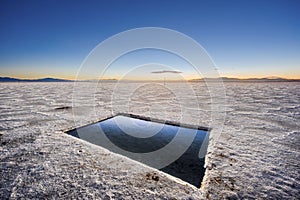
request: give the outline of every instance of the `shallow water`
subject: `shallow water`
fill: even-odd
[[[171,125],[119,115],[114,117],[86,126],[67,132],[68,134],[100,146],[112,151],[126,156],[172,175],[198,187],[200,186],[204,173],[204,160],[199,157],[199,152],[202,145],[208,132],[207,131]]]

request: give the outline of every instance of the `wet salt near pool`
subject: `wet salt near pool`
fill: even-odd
[[[68,131],[67,134],[71,135],[94,144],[105,148],[113,152],[123,155],[152,167],[153,167],[189,183],[199,188],[205,171],[204,164],[204,158],[199,158],[199,154],[200,148],[206,152],[207,145],[205,140],[208,135],[208,129],[197,127],[176,124],[153,119],[146,119],[146,118],[121,115],[118,115],[99,122]]]

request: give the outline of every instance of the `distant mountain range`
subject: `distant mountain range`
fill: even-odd
[[[235,78],[222,77],[218,78],[208,78],[194,79],[188,80],[192,82],[210,81],[220,81],[221,78],[223,82],[299,82],[300,80],[300,79],[287,79],[278,77],[274,77],[256,78],[251,78],[243,79]]]
[[[193,82],[213,81],[212,82],[216,81],[220,81],[221,78],[223,82],[300,82],[300,79],[288,79],[277,77],[256,78],[251,78],[243,79],[235,78],[222,77],[218,78],[210,78],[192,79],[188,81]],[[0,77],[0,82],[74,82],[74,80],[61,79],[53,78],[32,79],[20,79],[8,77]],[[104,79],[100,81],[107,82],[116,82],[119,80],[115,79]],[[96,82],[100,80],[98,80],[84,80],[80,82]],[[126,80],[129,81],[131,80]]]
[[[52,78],[33,79],[20,79],[8,77],[0,77],[0,82],[74,82],[75,80],[62,79]],[[100,79],[102,80],[101,81],[106,82],[114,82],[119,81],[116,79]],[[92,79],[94,80],[82,80],[79,82],[99,82],[100,80],[96,80]]]
[[[34,79],[21,79],[6,77],[0,77],[0,82],[72,82],[72,80],[61,79],[51,78]]]

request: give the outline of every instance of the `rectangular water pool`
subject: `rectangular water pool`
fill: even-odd
[[[74,129],[66,132],[68,134],[94,144],[105,148],[111,151],[128,157],[160,170],[198,187],[200,187],[205,170],[204,165],[204,158],[199,158],[199,151],[206,153],[208,142],[209,129],[204,127],[191,126],[186,124],[182,125],[172,122],[147,118],[139,116],[126,114],[120,114],[92,124]]]

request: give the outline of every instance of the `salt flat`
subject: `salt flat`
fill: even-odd
[[[210,145],[206,160],[206,172],[201,190],[156,170],[99,147],[66,135],[63,131],[99,120],[109,116],[114,112],[125,112],[186,123],[205,126],[218,130],[210,120],[211,96],[204,83],[188,83],[193,90],[194,94],[187,93],[182,83],[167,83],[168,90],[162,84],[152,83],[126,83],[116,91],[114,83],[106,83],[97,86],[97,90],[93,90],[94,83],[80,83],[79,86],[88,94],[92,93],[95,100],[84,99],[74,99],[74,83],[0,83],[0,182],[0,195],[2,199],[11,198],[72,198],[131,199],[209,199],[236,198],[297,199],[300,195],[300,149],[299,145],[300,137],[300,83],[225,83],[226,96],[216,97],[226,101],[220,112],[226,116],[222,132],[214,146]],[[132,87],[139,88],[128,96],[128,91]],[[198,105],[193,100],[196,96]],[[188,117],[181,118],[181,113]],[[171,91],[177,91],[176,95]]]

